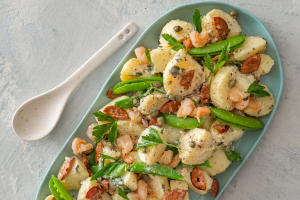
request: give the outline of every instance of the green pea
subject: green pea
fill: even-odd
[[[119,83],[114,86],[114,90],[119,87],[123,86],[127,84],[135,83],[140,82],[151,81],[155,81],[162,82],[163,80],[163,78],[161,77],[155,77],[151,78],[137,79],[125,81]]]
[[[127,171],[130,171],[136,173],[141,173],[157,175],[165,177],[172,179],[178,180],[182,180],[183,178],[183,176],[173,169],[164,165],[156,163],[157,164],[152,165],[148,165],[143,162],[138,162],[131,164],[127,169]]]
[[[50,180],[49,185],[49,186],[51,193],[52,193],[56,200],[73,200],[73,198],[68,192],[63,185],[59,179],[53,175],[52,176]]]
[[[243,129],[259,129],[263,127],[264,125],[265,124],[261,121],[257,119],[252,118],[238,115],[218,108],[210,108],[212,115],[214,115],[216,117],[229,123],[235,124],[235,125],[243,127]]]
[[[135,91],[144,90],[148,88],[154,83],[157,81],[145,81],[143,82],[138,82],[124,85],[119,87],[115,89],[114,88],[113,94],[119,94],[129,92]],[[164,81],[161,81],[161,85],[163,82]]]
[[[211,55],[215,55],[220,54],[223,49],[224,49],[225,45],[229,42],[231,47],[231,51],[241,46],[243,43],[245,39],[245,35],[239,35],[232,38],[218,42],[204,46],[205,47],[195,48],[194,48],[188,51],[188,54],[195,57],[202,57],[206,55],[207,54]]]
[[[181,117],[177,117],[176,115],[172,114],[160,113],[160,117],[161,115],[164,119],[164,123],[168,125],[169,126],[182,129],[192,129],[201,126],[205,121],[205,119],[200,119],[200,124],[196,118],[185,118],[185,119]]]

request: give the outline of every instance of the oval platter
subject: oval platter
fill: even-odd
[[[159,18],[148,27],[140,37],[135,44],[124,57],[106,81],[92,105],[87,112],[75,130],[70,136],[54,160],[41,183],[36,196],[36,200],[44,200],[46,196],[50,194],[50,191],[48,185],[51,175],[53,174],[57,175],[58,171],[66,156],[74,156],[71,147],[72,142],[75,137],[80,137],[84,139],[89,140],[85,134],[87,128],[91,123],[95,123],[95,119],[92,113],[96,112],[111,100],[106,97],[107,90],[119,82],[120,82],[120,72],[125,62],[129,60],[130,58],[135,57],[134,50],[137,46],[142,46],[149,47],[153,49],[158,46],[158,39],[163,26],[171,20],[175,19],[179,19],[193,23],[192,22],[192,16],[196,8],[199,9],[202,15],[204,15],[213,9],[220,9],[228,13],[233,10],[237,11],[239,15],[237,20],[243,31],[247,36],[262,36],[267,42],[267,49],[266,54],[271,56],[275,63],[269,74],[263,76],[261,80],[262,83],[268,85],[269,90],[273,93],[276,105],[271,113],[260,118],[265,124],[264,128],[254,131],[246,130],[244,136],[234,143],[235,151],[240,153],[243,161],[238,163],[234,163],[230,165],[227,171],[216,176],[219,183],[219,192],[216,198],[210,194],[200,195],[190,190],[190,200],[214,200],[219,199],[225,189],[235,175],[246,161],[262,137],[270,123],[276,111],[280,98],[283,86],[283,73],[280,58],[274,42],[271,36],[263,24],[254,16],[247,11],[238,7],[226,3],[214,1],[205,1],[182,5],[171,10]],[[69,191],[73,195],[77,194],[77,192]]]

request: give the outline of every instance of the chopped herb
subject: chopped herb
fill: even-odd
[[[130,200],[125,193],[121,188],[118,188],[118,195],[127,200]]]
[[[204,163],[196,165],[188,165],[181,162],[177,167],[184,167],[182,168],[187,167],[195,167],[196,166],[202,168],[212,168],[212,167],[207,159]]]
[[[226,155],[229,161],[241,162],[242,161],[241,157],[239,153],[234,151],[227,151],[223,149],[222,149],[223,151]]]
[[[270,96],[270,94],[266,91],[264,90],[265,88],[266,87],[258,84],[257,85],[257,80],[255,80],[249,87],[247,91],[244,93],[250,93],[260,97]]]
[[[201,15],[199,10],[197,8],[194,12],[193,17],[193,22],[195,26],[197,31],[200,33],[201,33],[202,29],[202,15]]]
[[[100,111],[97,112],[93,113],[96,117],[97,117],[98,121],[110,122],[110,123],[99,125],[93,128],[94,130],[92,134],[95,138],[94,142],[97,143],[101,141],[101,140],[105,135],[108,132],[107,136],[112,145],[115,141],[117,137],[117,121],[112,117],[107,115]]]
[[[146,46],[145,48],[145,54],[150,64],[152,70],[154,70],[154,66],[152,62],[150,52],[148,48]]]
[[[151,146],[154,146],[160,144],[165,144],[169,146],[170,146],[181,149],[175,145],[169,144],[162,141],[160,136],[157,130],[152,127],[149,127],[149,135],[143,136],[141,136],[142,138],[143,143],[138,143],[136,149],[136,150]]]
[[[168,45],[172,46],[172,50],[177,51],[181,49],[185,50],[186,52],[185,46],[183,45],[175,39],[175,38],[168,34],[162,34],[162,36],[168,43]]]

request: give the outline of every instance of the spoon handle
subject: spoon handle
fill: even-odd
[[[101,64],[109,57],[118,49],[129,39],[136,33],[137,29],[138,29],[136,24],[132,22],[130,22],[101,48],[77,70],[63,82],[58,86],[56,87],[60,89],[60,92],[69,93],[69,97],[73,92],[80,84],[83,80]]]

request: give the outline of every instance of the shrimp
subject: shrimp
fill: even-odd
[[[78,156],[82,154],[83,153],[90,154],[93,150],[93,145],[89,143],[87,143],[87,141],[81,138],[77,137],[73,140],[72,145],[72,149],[74,154]]]
[[[124,161],[129,164],[131,164],[133,160],[131,156],[129,154],[125,154],[123,157]]]
[[[194,30],[190,33],[190,36],[193,46],[198,47],[202,47],[210,41],[210,38],[205,28],[203,28],[200,34],[198,31]]]
[[[192,117],[196,117],[199,123],[200,123],[200,118],[201,114],[210,114],[211,112],[209,108],[207,107],[198,107],[194,109],[190,115]]]
[[[139,200],[139,195],[135,192],[131,192],[127,194],[127,197],[131,200]]]
[[[130,136],[126,134],[122,135],[117,138],[117,147],[121,149],[122,149],[122,151],[123,157],[130,152],[133,148],[133,142]]]
[[[179,154],[177,154],[170,164],[166,165],[167,166],[171,168],[175,168],[180,162]]]
[[[162,155],[158,161],[160,164],[167,165],[171,163],[173,156],[173,151],[169,150],[167,151],[165,151],[163,155]]]
[[[143,63],[146,64],[150,65],[149,64],[149,62],[146,56],[145,51],[145,47],[141,46],[139,48],[138,46],[135,50],[135,53],[138,60]],[[151,51],[150,47],[149,49],[148,47],[149,51]]]
[[[229,95],[229,99],[234,102],[234,107],[240,110],[242,110],[247,107],[247,106],[249,102],[249,96],[239,89],[235,87],[231,90],[231,91]]]
[[[192,42],[190,38],[187,38],[187,39],[183,41],[183,44],[186,48],[186,50],[189,50],[194,47],[193,46]]]
[[[127,108],[126,113],[127,111],[129,118],[130,116],[131,122],[136,123],[141,123],[142,121],[142,115],[140,111],[135,107],[131,108],[133,109],[128,109]]]
[[[147,191],[149,195],[150,198],[152,198],[158,195],[151,189],[149,182],[146,184],[148,184]]]
[[[95,123],[91,124],[88,128],[86,132],[87,137],[93,142],[94,142],[95,138],[96,137],[92,135],[93,130],[94,132],[94,127],[99,125],[97,124],[99,123]]]
[[[259,110],[260,106],[259,102],[254,99],[250,97],[249,99],[249,103],[248,103],[247,107],[252,109],[256,112]]]
[[[143,180],[139,180],[138,183],[138,195],[140,200],[146,200],[147,198],[147,190],[148,184]]]
[[[185,98],[185,99],[181,101],[181,106],[180,106],[178,111],[177,113],[177,117],[181,117],[185,118],[192,113],[192,112],[195,108],[195,104],[194,103],[191,99],[187,98]]]

